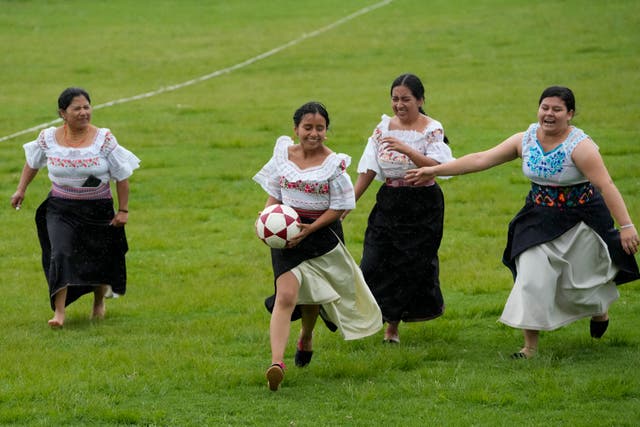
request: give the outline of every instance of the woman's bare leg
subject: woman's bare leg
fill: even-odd
[[[532,357],[536,354],[538,345],[539,337],[539,330],[530,330],[524,329],[523,331],[524,339],[525,343],[523,348],[521,349],[521,353],[525,354],[528,358]]]
[[[384,335],[384,340],[388,342],[393,342],[398,343],[399,341],[399,321],[389,321]]]
[[[295,307],[297,300],[299,284],[294,274],[290,272],[286,272],[276,280],[276,287],[277,289],[275,302],[270,322],[270,336],[272,359],[272,364],[283,362],[285,350],[289,338],[291,322],[291,315]]]
[[[108,285],[99,285],[94,290],[94,300],[92,313],[91,318],[94,319],[103,319],[105,315],[106,310],[105,303],[105,296],[108,289]]]
[[[64,287],[57,292],[54,296],[54,317],[47,322],[52,328],[61,327],[63,326],[65,318],[65,307],[67,292],[67,287]]]
[[[313,332],[320,310],[320,305],[302,305],[301,310],[302,314],[301,323],[302,324],[299,339],[301,350],[308,351],[312,351],[312,344]]]
[[[603,322],[608,320],[609,319],[608,312],[605,312],[604,314],[596,316],[592,316],[592,320],[596,321],[597,322]]]

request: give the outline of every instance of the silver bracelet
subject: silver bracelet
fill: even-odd
[[[629,223],[629,224],[622,225],[618,228],[622,229],[620,230],[624,229],[634,227],[634,224],[633,223]]]

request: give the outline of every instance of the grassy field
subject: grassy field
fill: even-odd
[[[534,122],[539,94],[547,86],[560,83],[576,91],[578,114],[574,122],[595,139],[636,223],[640,222],[640,145],[640,3],[635,1],[525,0],[425,0],[226,1],[75,1],[0,0],[0,195],[6,206],[0,212],[0,272],[3,295],[0,301],[0,425],[66,425],[450,426],[634,426],[640,418],[640,289],[637,282],[620,287],[621,299],[611,307],[611,328],[600,342],[589,338],[587,319],[541,336],[540,357],[523,363],[507,357],[521,345],[520,332],[496,323],[513,281],[500,261],[509,220],[520,207],[528,188],[517,161],[484,173],[441,181],[447,205],[444,241],[441,248],[441,280],[447,306],[445,316],[432,322],[401,325],[402,345],[390,348],[381,344],[382,335],[349,343],[318,325],[312,364],[303,370],[293,367],[294,341],[299,325],[293,324],[286,380],[278,393],[269,393],[263,374],[269,362],[268,315],[261,303],[273,288],[268,250],[253,234],[252,223],[267,196],[250,178],[269,159],[276,136],[292,133],[291,115],[300,104],[314,98],[327,104],[332,122],[328,143],[334,150],[352,155],[351,177],[369,134],[383,113],[390,113],[388,93],[392,79],[405,71],[419,74],[427,86],[427,112],[443,123],[455,156],[489,147]],[[52,331],[45,324],[50,314],[33,215],[50,186],[44,170],[35,180],[19,213],[8,206],[25,159],[21,144],[36,138],[38,130],[22,131],[56,119],[56,96],[71,84],[89,89],[94,106],[117,102],[94,110],[93,123],[113,130],[119,141],[142,159],[142,166],[131,179],[127,296],[108,302],[106,321],[91,323],[89,296],[69,306],[64,330]],[[376,193],[372,187],[344,223],[348,248],[359,261],[366,219]]]

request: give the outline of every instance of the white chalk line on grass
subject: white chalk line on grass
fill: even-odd
[[[205,81],[221,75],[230,73],[276,54],[307,39],[315,37],[341,25],[355,18],[365,14],[371,11],[387,5],[394,0],[385,0],[361,9],[334,22],[326,26],[312,32],[303,34],[299,37],[284,44],[268,51],[226,68],[177,84],[162,87],[156,90],[132,96],[111,101],[101,104],[93,106],[94,110],[138,100],[148,98],[164,93],[173,91]],[[58,119],[31,127],[0,138],[0,142],[47,127],[62,121],[59,117]]]

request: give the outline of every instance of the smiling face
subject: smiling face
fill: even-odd
[[[80,95],[73,98],[72,101],[66,109],[59,110],[61,118],[66,122],[69,127],[76,129],[83,129],[89,126],[91,121],[91,115],[92,111],[91,104],[85,96]]]
[[[321,148],[326,138],[327,127],[325,118],[320,113],[306,113],[301,119],[298,125],[294,127],[294,131],[302,147],[306,150],[312,150]]]
[[[569,125],[569,122],[573,117],[574,112],[568,110],[565,102],[562,98],[555,96],[543,98],[540,103],[537,116],[541,128],[545,133],[554,134],[565,132]]]
[[[391,94],[391,103],[394,114],[403,122],[411,122],[417,118],[420,114],[419,109],[424,103],[424,99],[420,99],[416,98],[408,87],[401,85],[393,87]]]

